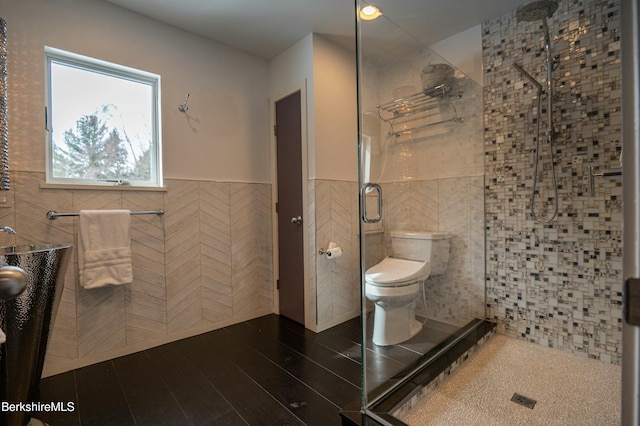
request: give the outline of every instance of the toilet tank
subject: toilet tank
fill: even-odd
[[[419,261],[429,260],[431,263],[431,271],[430,275],[441,275],[446,271],[449,259],[450,243],[451,235],[446,233],[431,232],[425,231],[391,231],[391,240],[393,252],[393,257],[410,260]]]

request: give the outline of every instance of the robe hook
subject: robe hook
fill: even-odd
[[[184,102],[178,106],[178,110],[181,112],[185,112],[189,109],[187,105],[188,100],[190,95],[191,94],[187,93]]]

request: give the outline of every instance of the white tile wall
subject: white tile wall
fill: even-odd
[[[446,273],[440,276],[431,276],[426,283],[426,307],[421,299],[418,303],[418,313],[437,320],[461,326],[475,318],[484,318],[484,209],[482,88],[456,70],[455,87],[448,102],[441,102],[435,112],[444,120],[456,115],[464,120],[461,124],[448,123],[434,126],[411,135],[396,138],[389,136],[390,126],[379,120],[379,132],[372,131],[372,118],[365,123],[369,132],[377,137],[371,139],[379,145],[372,147],[373,169],[379,173],[371,179],[382,183],[384,206],[384,234],[369,234],[366,239],[366,266],[370,267],[392,251],[389,231],[394,230],[415,230],[445,232],[452,234],[449,264]],[[366,109],[373,109],[375,104],[384,104],[398,97],[401,92],[414,93],[421,91],[421,72],[426,65],[447,62],[427,47],[402,60],[393,60],[386,64],[366,64],[363,88]]]
[[[172,335],[181,336],[198,333],[227,323],[270,312],[273,305],[271,206],[271,188],[269,184],[224,183],[181,180],[166,180],[167,192],[43,189],[44,174],[14,171],[11,207],[0,209],[0,216],[7,225],[14,226],[18,233],[14,240],[5,243],[76,242],[77,218],[60,218],[51,222],[44,217],[47,211],[71,212],[86,209],[122,208],[134,210],[165,209],[165,216],[145,215],[132,217],[131,242],[133,256],[134,282],[129,285],[88,290],[79,287],[76,281],[75,252],[66,276],[62,299],[51,337],[44,370],[58,372],[111,357],[114,351],[125,354],[130,346],[134,352],[140,345],[170,341]]]
[[[455,325],[462,326],[475,318],[484,318],[484,259],[483,206],[481,202],[484,189],[482,176],[471,176],[385,184],[383,190],[386,202],[385,215],[387,226],[385,230],[386,253],[392,253],[390,230],[400,229],[445,232],[451,235],[448,269],[443,275],[429,277],[426,283],[426,310],[421,297],[417,302],[418,313],[429,318]]]
[[[360,283],[358,225],[358,191],[356,182],[318,180],[309,185],[309,200],[313,200],[314,210],[310,210],[314,216],[315,228],[310,228],[310,242],[314,243],[310,251],[315,276],[311,277],[315,289],[318,329],[323,329],[340,321],[359,315],[360,309]],[[317,253],[322,248],[326,249],[331,240],[343,249],[342,257],[330,259]]]

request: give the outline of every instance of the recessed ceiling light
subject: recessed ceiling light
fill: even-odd
[[[381,13],[380,9],[375,6],[372,5],[368,5],[366,6],[360,10],[360,15],[361,19],[366,20],[373,20],[381,16],[382,16],[382,11]]]

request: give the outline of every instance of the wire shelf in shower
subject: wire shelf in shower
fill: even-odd
[[[454,102],[462,97],[462,92],[452,93],[452,88],[443,84],[427,90],[418,92],[377,106],[379,117],[390,126],[389,135],[398,137],[404,135],[410,135],[421,130],[447,123],[455,123],[459,124],[464,122],[463,118],[458,116]],[[443,111],[448,104],[453,111],[453,117],[443,118]],[[407,123],[418,122],[408,127]]]

